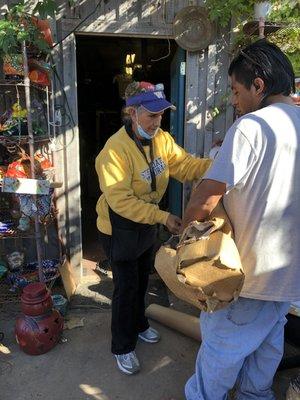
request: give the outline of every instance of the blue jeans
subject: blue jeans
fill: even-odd
[[[200,318],[200,323],[202,338],[202,343],[197,357],[195,374],[186,383],[185,392],[187,400],[227,400],[229,391],[236,384],[238,400],[276,400],[271,388],[275,372],[283,355],[285,316],[289,309],[290,303],[282,302],[264,301],[244,298],[240,297],[237,301],[233,303],[227,308],[211,314],[202,312]]]

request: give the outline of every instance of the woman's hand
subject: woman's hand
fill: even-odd
[[[182,222],[182,220],[178,217],[175,215],[170,214],[167,219],[166,224],[166,226],[171,233],[174,234],[179,234]]]

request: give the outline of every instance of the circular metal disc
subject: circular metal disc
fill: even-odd
[[[214,30],[213,25],[209,19],[207,11],[205,7],[197,6],[188,6],[179,11],[176,15],[174,21],[173,25],[174,29],[174,37],[179,46],[186,50],[191,51],[198,51],[207,48],[212,41],[214,36]]]

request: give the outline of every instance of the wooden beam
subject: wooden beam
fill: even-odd
[[[208,57],[207,61],[208,65],[207,72],[207,88],[206,101],[205,124],[202,131],[203,137],[203,155],[207,157],[212,146],[213,138],[213,120],[212,111],[214,107],[215,94],[216,90],[216,73],[217,45],[213,44],[208,47]]]
[[[64,148],[62,149],[64,153],[64,179],[66,202],[66,207],[68,210],[68,220],[67,243],[70,255],[70,261],[74,269],[76,276],[81,276],[82,246],[81,215],[81,199],[80,176],[80,157],[78,119],[77,90],[76,57],[76,46],[75,35],[71,34],[63,43],[63,57],[64,61],[63,76],[64,88],[66,97],[65,106],[66,113],[70,114],[63,138]]]
[[[85,23],[79,27],[76,31],[76,33],[85,33],[100,34],[104,35],[109,34],[121,34],[125,36],[133,35],[138,36],[145,37],[145,35],[153,35],[161,38],[168,37],[173,38],[173,24],[167,24],[162,30],[162,24],[154,25],[150,25],[146,22],[134,23],[134,21],[127,21],[125,22],[121,20],[117,21],[113,20],[103,20],[99,19],[90,23]],[[64,19],[62,22],[63,31],[67,34],[74,29],[78,25],[80,21],[74,20]]]

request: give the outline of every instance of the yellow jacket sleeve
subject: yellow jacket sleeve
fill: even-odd
[[[100,154],[96,160],[96,169],[100,183],[100,188],[103,193],[108,204],[114,212],[122,216],[135,222],[153,225],[157,223],[166,224],[169,213],[159,209],[158,205],[146,202],[143,200],[136,197],[131,187],[132,173],[130,169],[130,163],[125,153],[120,154],[114,149],[104,147]]]
[[[204,158],[197,158],[193,156],[186,152],[183,148],[176,144],[173,138],[169,133],[165,132],[167,136],[167,144],[168,157],[170,176],[182,182],[195,180],[201,178],[209,168],[211,166],[212,160]]]

